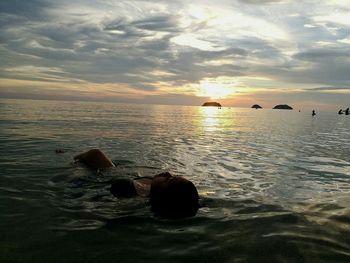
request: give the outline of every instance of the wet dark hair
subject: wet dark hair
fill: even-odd
[[[175,177],[168,173],[164,173],[157,176],[153,179],[150,192],[150,199],[151,211],[157,216],[165,218],[180,218],[195,216],[199,207],[198,199],[199,199],[197,190],[193,183],[185,178],[179,177]],[[167,179],[160,179],[156,177],[164,177]]]
[[[110,192],[116,197],[123,197],[125,198],[137,196],[137,193],[132,180],[128,178],[120,178],[116,180],[113,181],[111,185]]]

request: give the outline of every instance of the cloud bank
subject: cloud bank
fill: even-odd
[[[0,2],[0,95],[4,97],[21,97],[121,101],[147,103],[191,104],[196,105],[203,99],[220,99],[221,94],[225,94],[224,99],[234,106],[243,104],[247,97],[260,98],[257,94],[277,94],[271,104],[281,101],[304,101],[304,97],[308,97],[308,103],[321,104],[328,98],[331,105],[344,104],[344,95],[350,102],[350,8],[347,1],[328,1],[324,3],[317,1],[244,1],[191,1],[125,1],[95,0],[85,1],[13,0]]]

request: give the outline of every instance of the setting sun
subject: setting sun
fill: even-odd
[[[199,87],[199,94],[197,94],[201,96],[210,97],[211,99],[215,99],[226,98],[235,93],[235,92],[234,88],[223,81],[216,79],[218,80],[213,80],[205,79],[200,82]]]

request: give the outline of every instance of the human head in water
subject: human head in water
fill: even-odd
[[[185,178],[176,176],[176,177],[167,172],[155,176],[152,181],[150,192],[150,199],[151,209],[153,213],[158,216],[166,218],[177,218],[190,217],[196,215],[197,211],[199,207],[198,199],[199,199],[197,190],[193,183]]]

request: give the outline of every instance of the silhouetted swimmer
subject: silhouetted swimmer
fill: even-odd
[[[345,111],[345,115],[349,115],[349,109],[348,107]]]
[[[312,116],[315,116],[316,114],[315,110],[312,110]]]
[[[341,114],[339,115],[343,114],[343,110],[341,108],[338,112],[338,114]]]
[[[199,196],[196,188],[192,182],[182,177],[174,176],[167,172],[153,176],[155,177],[141,177],[132,179],[126,178],[117,178],[111,185],[110,192],[116,197],[134,197],[138,196],[145,197],[149,197],[152,212],[157,216],[174,219],[195,216],[199,208]],[[75,161],[82,162],[90,168],[95,170],[114,167],[115,166],[111,160],[99,149],[93,149],[73,157]]]

